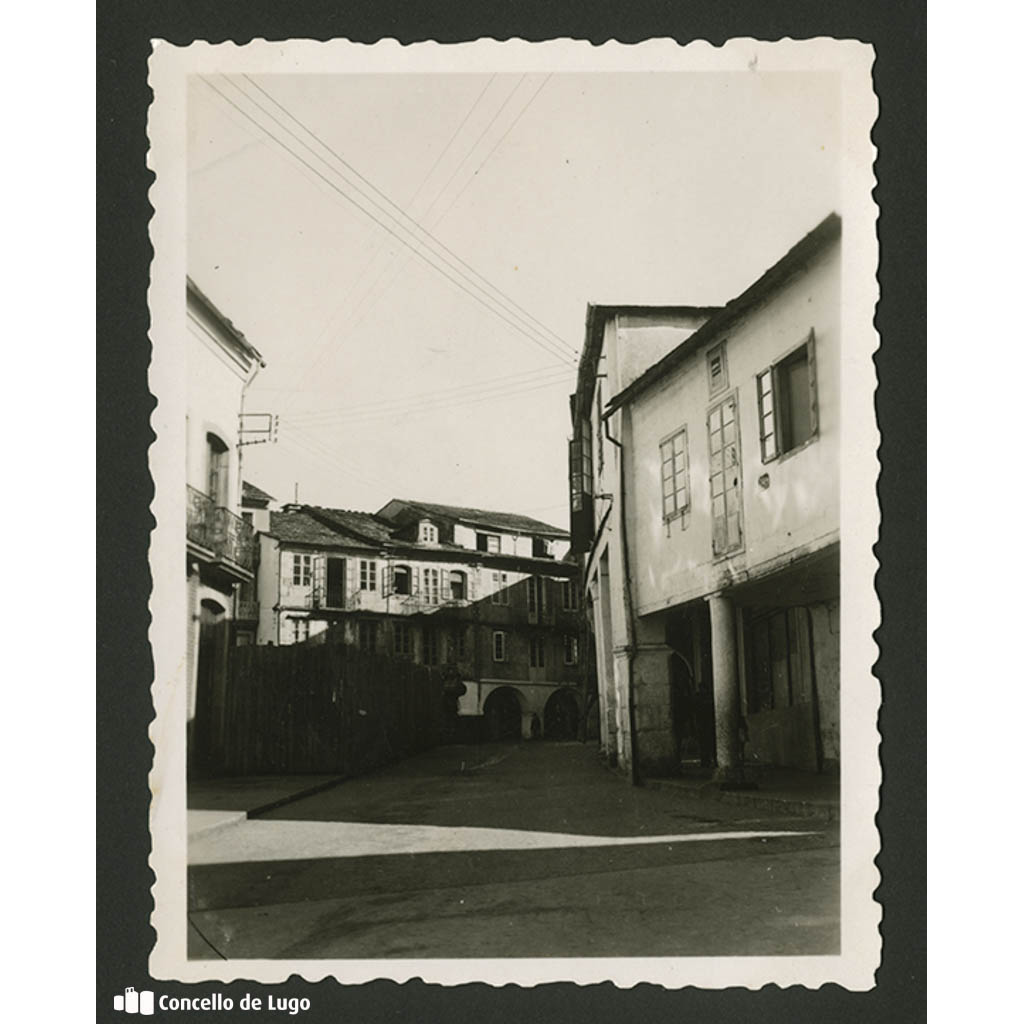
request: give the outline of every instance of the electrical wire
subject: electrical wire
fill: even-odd
[[[574,354],[566,355],[532,329],[534,333],[527,333],[520,324],[506,316],[493,302],[490,296],[462,272],[450,261],[428,247],[430,254],[440,259],[459,276],[454,277],[412,245],[408,240],[357,202],[352,196],[310,163],[224,93],[204,76],[199,77],[224,100],[255,124],[288,153],[315,174],[337,193],[382,229],[408,248],[424,262],[438,273],[529,340],[554,356],[570,364],[574,363]],[[397,220],[357,188],[357,192],[398,225]],[[351,185],[340,172],[334,171]],[[280,120],[269,115],[279,125]],[[294,133],[282,125],[294,137]],[[409,228],[401,228],[409,233]],[[314,153],[307,144],[307,149]]]

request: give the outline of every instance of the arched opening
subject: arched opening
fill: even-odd
[[[209,432],[206,436],[207,448],[207,494],[216,506],[227,506],[229,486],[228,475],[230,458],[227,444],[215,434]]]
[[[393,570],[392,578],[393,584],[393,592],[397,595],[411,595],[411,571],[409,566],[405,565],[396,565]]]
[[[518,695],[511,687],[502,687],[492,692],[485,701],[483,710],[488,738],[493,741],[521,739],[522,714]]]
[[[553,693],[546,703],[544,713],[544,735],[545,739],[560,740],[577,739],[579,724],[579,704],[576,696],[571,690],[561,689]]]

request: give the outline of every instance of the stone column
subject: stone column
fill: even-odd
[[[740,703],[735,625],[735,612],[732,599],[722,592],[707,597],[710,613],[713,683],[717,760],[716,779],[722,782],[737,782],[742,776],[741,750],[739,740]]]
[[[636,647],[632,664],[635,711],[636,741],[640,771],[642,776],[661,776],[673,774],[679,770],[675,737],[673,728],[669,663],[671,650],[664,641],[665,629],[663,616],[638,617],[635,621]]]

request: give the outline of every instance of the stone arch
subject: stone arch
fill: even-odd
[[[557,740],[574,739],[578,737],[581,711],[580,697],[577,691],[563,687],[556,690],[550,696],[545,704],[543,716],[543,734],[545,738]]]
[[[493,690],[484,701],[483,712],[488,740],[520,739],[522,731],[523,701],[518,691],[512,686],[500,686]]]

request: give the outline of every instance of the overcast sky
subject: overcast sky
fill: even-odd
[[[302,501],[372,511],[394,496],[521,512],[567,526],[566,444],[574,354],[582,345],[586,303],[720,304],[735,296],[839,204],[840,91],[832,74],[759,73],[324,75],[203,76],[189,81],[189,274],[267,359],[248,395],[246,409],[280,416],[279,443],[244,448],[245,477],[282,500]]]

